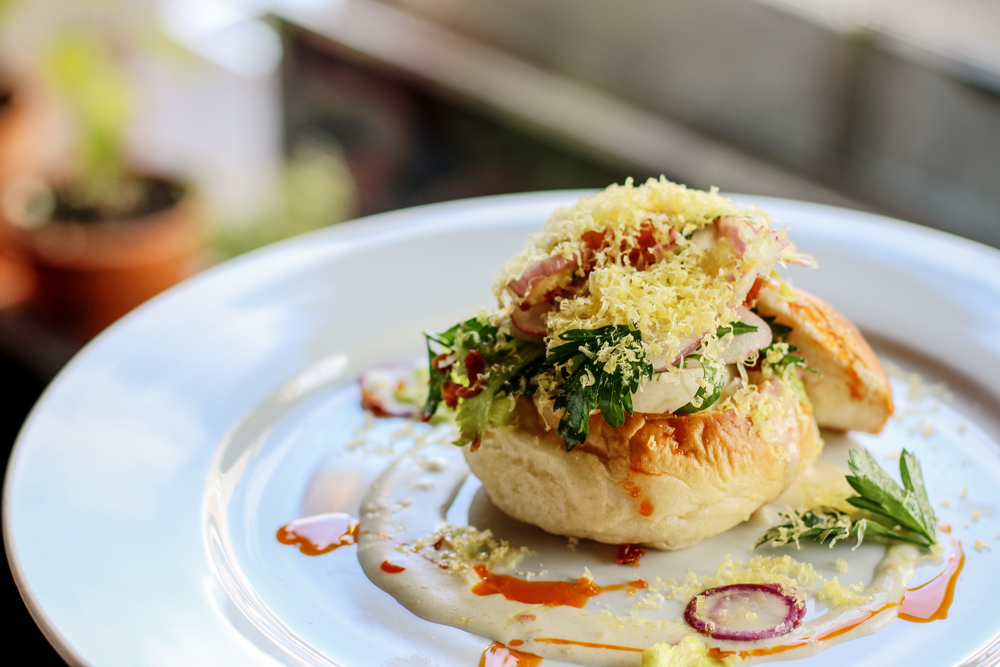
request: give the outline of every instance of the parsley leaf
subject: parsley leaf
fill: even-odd
[[[626,325],[610,325],[594,330],[570,330],[559,336],[568,343],[552,348],[545,360],[545,365],[556,367],[565,377],[554,404],[555,410],[564,409],[558,428],[568,451],[585,441],[589,434],[589,420],[591,411],[599,408],[604,419],[610,426],[617,427],[624,423],[625,413],[632,413],[632,394],[637,390],[642,379],[652,379],[653,367],[642,344],[641,332]]]
[[[787,337],[794,330],[790,327],[776,322],[774,316],[762,316],[756,307],[752,311],[763,319],[772,331],[772,343],[759,351],[759,358],[766,361],[777,375],[787,378],[786,372],[789,367],[798,367],[816,373],[817,372],[806,364],[804,358],[794,354],[798,349],[787,343]]]
[[[770,543],[774,546],[781,546],[807,538],[815,539],[821,543],[831,538],[830,547],[840,539],[856,538],[859,545],[865,537],[878,537],[900,541],[926,547],[936,544],[936,520],[924,487],[919,463],[914,455],[904,450],[900,459],[900,474],[903,484],[902,488],[882,469],[868,450],[851,450],[849,464],[852,473],[845,478],[858,495],[846,499],[849,504],[863,511],[850,513],[826,506],[780,513],[787,523],[769,529],[754,546]]]
[[[798,367],[814,373],[819,373],[807,365],[803,357],[798,356],[792,353],[797,351],[797,348],[777,339],[766,347],[760,350],[759,353],[762,363],[767,363],[776,374],[783,377],[787,377],[786,372],[789,367]]]
[[[738,320],[729,324],[718,328],[716,334],[720,338],[730,333],[731,333],[735,336],[755,332],[759,329],[756,325],[752,325]]]
[[[936,543],[936,518],[930,506],[923,483],[921,469],[916,457],[904,449],[900,459],[900,471],[903,489],[879,466],[869,451],[851,450],[849,464],[852,474],[845,478],[858,495],[846,499],[850,504],[882,517],[923,537],[928,545]]]

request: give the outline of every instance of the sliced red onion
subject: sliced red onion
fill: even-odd
[[[745,241],[743,232],[745,225],[742,219],[732,216],[722,216],[715,221],[715,225],[718,237],[725,237],[731,240],[737,252],[737,256],[742,257],[746,250],[747,245]]]
[[[739,321],[757,327],[757,331],[733,336],[731,342],[724,348],[720,348],[719,361],[725,364],[742,362],[754,352],[770,345],[772,341],[772,332],[767,323],[757,315],[742,305],[736,309],[739,316]]]
[[[719,640],[752,641],[774,638],[786,634],[799,626],[805,611],[804,604],[794,595],[786,594],[778,584],[735,584],[706,590],[692,598],[685,611],[685,619],[695,630]]]
[[[714,225],[698,231],[692,238],[700,247],[710,247],[718,238],[729,238],[733,245],[737,256],[742,258],[749,244],[754,243],[761,233],[773,234],[775,242],[781,244],[782,251],[789,243],[780,239],[776,231],[767,226],[756,228],[749,223],[746,219],[734,216],[724,216],[715,220]],[[744,302],[758,276],[757,268],[750,267],[744,274],[731,274],[726,277],[726,281],[734,283],[734,296],[732,305],[738,305]],[[711,236],[706,236],[706,232],[710,232]]]
[[[664,353],[654,357],[651,361],[654,372],[661,372],[666,370],[670,367],[675,366],[685,357],[697,350],[708,333],[706,332],[696,334],[692,334],[681,340],[681,350],[679,354],[672,359],[668,360]]]
[[[538,288],[545,279],[560,273],[575,270],[577,266],[576,260],[567,258],[561,255],[557,255],[540,261],[528,267],[519,278],[508,283],[508,287],[517,296],[522,299]]]
[[[401,397],[416,396],[418,392],[416,385],[417,380],[414,367],[409,365],[394,366],[364,370],[359,379],[362,396],[362,407],[379,417],[417,417],[423,406],[401,400]]]
[[[511,314],[511,321],[515,328],[519,331],[530,336],[545,336],[547,329],[547,314],[553,305],[548,302],[543,302],[524,310],[519,307],[515,307]]]

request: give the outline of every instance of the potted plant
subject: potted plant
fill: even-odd
[[[134,307],[191,274],[201,238],[195,201],[188,187],[170,179],[134,170],[125,157],[124,132],[132,103],[128,78],[106,43],[86,34],[69,34],[59,39],[49,56],[47,69],[52,88],[63,102],[77,130],[76,160],[72,167],[43,181],[36,178],[9,179],[2,197],[11,236],[36,268],[37,284],[30,306],[32,312],[77,340],[87,340]]]
[[[22,173],[32,170],[35,153],[30,149],[33,142],[33,117],[25,107],[23,95],[15,95],[15,87],[0,73],[0,194],[13,174]],[[4,309],[18,306],[26,300],[34,286],[34,273],[15,245],[10,243],[4,234],[0,234],[0,308]],[[0,199],[0,220],[3,220],[3,207]]]

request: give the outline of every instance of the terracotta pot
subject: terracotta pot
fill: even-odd
[[[197,261],[203,240],[197,203],[192,195],[184,195],[175,205],[144,217],[124,221],[89,223],[55,220],[37,229],[14,229],[14,237],[22,250],[31,260],[37,272],[37,286],[29,306],[31,312],[53,326],[80,340],[89,339],[138,305],[189,276],[199,267]]]
[[[62,140],[60,126],[56,111],[45,100],[42,94],[26,83],[22,82],[15,86],[6,87],[0,82],[0,99],[6,100],[0,107],[0,189],[11,179],[25,175],[43,177],[58,163]]]
[[[15,85],[0,77],[0,309],[20,306],[28,299],[35,285],[34,270],[29,260],[20,251],[19,244],[11,240],[11,231],[5,216],[4,197],[11,182],[27,177],[42,178],[57,162],[61,137],[58,119],[51,105],[47,104],[39,90],[25,81],[20,81]]]

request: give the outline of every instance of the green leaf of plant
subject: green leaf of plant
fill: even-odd
[[[824,507],[783,513],[788,522],[766,531],[756,546],[769,542],[777,546],[811,537],[822,542],[828,539],[837,540],[855,537],[859,544],[866,537],[886,538],[926,547],[936,544],[936,521],[923,482],[919,462],[912,454],[904,450],[900,460],[902,488],[883,470],[868,450],[852,450],[849,454],[849,466],[853,474],[844,477],[859,495],[847,498],[848,503],[864,512],[848,514],[839,510]]]
[[[900,474],[905,488],[909,491],[908,498],[916,507],[915,515],[919,518],[925,536],[933,540],[936,530],[936,517],[931,507],[923,481],[921,468],[919,462],[913,454],[904,449],[900,458]]]
[[[735,336],[756,332],[758,330],[758,326],[745,323],[741,321],[735,321],[730,324],[718,328],[716,333],[719,338],[731,333]]]
[[[700,386],[691,402],[676,410],[673,414],[690,414],[702,411],[712,406],[719,398],[725,386],[726,374],[725,368],[722,364],[702,355],[690,355],[682,363],[686,364],[688,360],[694,360],[701,364],[704,374],[704,379],[709,383],[710,387]]]
[[[510,410],[500,410],[495,400],[502,395],[509,399],[515,395],[514,380],[544,356],[544,348],[541,344],[501,336],[497,327],[484,316],[478,316],[459,323],[441,334],[425,333],[427,344],[429,375],[428,397],[423,410],[422,418],[428,420],[436,413],[443,399],[443,387],[448,381],[467,385],[470,380],[466,377],[465,358],[472,350],[482,356],[485,366],[482,377],[483,384],[478,394],[459,400],[455,419],[460,429],[460,437],[456,444],[467,444],[480,438],[490,423],[495,423]],[[454,362],[442,372],[435,368],[434,359],[441,354],[454,355]],[[523,387],[527,383],[517,383]]]
[[[849,467],[854,474],[845,477],[849,484],[859,493],[865,504],[864,509],[886,517],[900,525],[922,534],[933,540],[933,533],[927,534],[920,518],[914,515],[906,501],[906,493],[877,463],[871,453],[866,450],[852,450],[849,455]],[[849,498],[848,502],[855,503],[853,498]]]
[[[460,433],[459,438],[454,444],[461,446],[475,442],[481,437],[491,423],[501,423],[495,406],[498,399],[510,400],[509,396],[501,393],[500,389],[525,368],[543,354],[543,349],[540,345],[519,347],[504,360],[490,366],[489,380],[477,395],[461,400],[456,411],[456,422]],[[508,408],[501,413],[504,419],[509,412]]]

